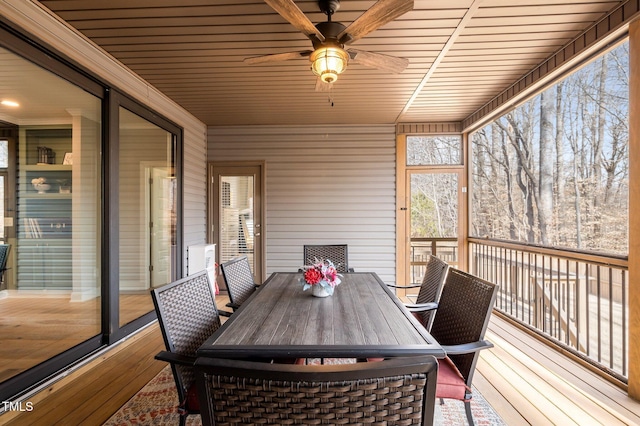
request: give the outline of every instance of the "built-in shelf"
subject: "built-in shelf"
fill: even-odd
[[[27,164],[22,166],[21,164],[20,169],[24,171],[41,171],[45,172],[50,171],[48,172],[55,171],[71,171],[73,166],[69,165],[54,164],[52,165],[37,165]]]
[[[26,199],[72,199],[72,193],[61,193],[52,192],[43,194],[37,193],[27,193],[22,195],[21,198]]]
[[[17,275],[20,289],[69,289],[72,284],[72,217],[73,196],[72,165],[62,164],[67,153],[72,152],[72,130],[70,126],[26,126],[21,131],[19,148],[18,183],[18,206],[17,219],[18,243],[16,248],[17,258]],[[43,178],[49,186],[48,192],[38,193],[32,184],[33,179]],[[43,158],[40,153],[47,150],[46,163],[37,163]],[[61,187],[68,188],[70,192],[59,193]]]

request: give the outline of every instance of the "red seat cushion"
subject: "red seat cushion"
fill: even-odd
[[[199,402],[197,392],[197,387],[195,383],[188,388],[184,408],[189,412],[200,412]]]
[[[424,321],[423,317],[422,317],[421,313],[417,312],[412,312],[412,314],[420,323],[421,324],[426,328],[427,326]]]
[[[448,398],[460,400],[464,400],[466,391],[470,391],[470,388],[466,384],[464,378],[450,359],[448,357],[438,360],[439,362],[437,377],[436,398]]]

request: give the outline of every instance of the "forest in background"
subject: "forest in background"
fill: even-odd
[[[473,236],[610,254],[624,255],[628,254],[628,169],[629,43],[624,43],[583,67],[555,85],[470,136],[473,180],[470,232]]]

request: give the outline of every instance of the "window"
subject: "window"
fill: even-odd
[[[0,76],[0,96],[11,96],[0,107],[0,131],[3,137],[0,143],[0,185],[2,196],[3,243],[9,245],[8,269],[2,276],[3,284],[0,304],[3,320],[0,326],[0,351],[3,362],[0,368],[0,376],[3,382],[102,333],[101,230],[102,193],[101,189],[102,99],[0,46],[0,62],[3,68],[11,71]],[[67,153],[73,153],[73,163],[63,164]]]
[[[436,136],[407,136],[407,150],[406,161],[407,166],[420,165],[457,165],[461,164],[462,142],[460,135],[440,135]]]
[[[628,251],[627,225],[629,184],[628,177],[628,106],[629,87],[628,42],[610,51],[534,98],[476,132],[471,136],[473,165],[472,235],[588,251],[626,255]]]
[[[176,178],[175,174],[176,140],[171,133],[124,108],[120,106],[119,159],[119,226],[120,253],[119,262],[120,321],[121,326],[153,310],[153,306],[148,289],[161,286],[174,280],[178,275],[175,267],[176,247],[175,223],[176,213]]]
[[[0,233],[0,254],[8,245],[7,271],[0,275],[0,310],[4,316],[0,326],[0,398],[8,400],[102,347],[128,335],[154,319],[149,289],[177,278],[182,264],[180,222],[181,193],[180,189],[182,132],[177,126],[111,88],[109,99],[105,99],[105,86],[57,60],[54,52],[47,52],[5,30],[0,23],[0,223],[4,224]],[[105,128],[121,130],[109,133],[108,141],[103,138]],[[103,116],[109,116],[110,123],[102,123]]]

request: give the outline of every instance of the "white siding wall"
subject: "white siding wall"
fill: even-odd
[[[184,260],[184,273],[186,273],[186,252],[189,245],[205,243],[206,232],[206,126],[173,101],[162,94],[78,32],[68,26],[36,2],[20,0],[0,0],[0,15],[21,27],[34,36],[46,41],[49,45],[102,79],[143,104],[148,106],[183,128],[185,166],[184,181],[184,218],[183,239],[185,251],[182,255]]]
[[[208,131],[208,161],[235,161],[266,160],[266,218],[263,222],[266,235],[266,274],[276,271],[294,271],[302,265],[303,244],[344,243],[349,244],[349,266],[361,271],[375,271],[387,283],[395,283],[395,129],[393,125],[383,126],[302,126],[286,127],[266,126],[244,127],[210,127]]]

